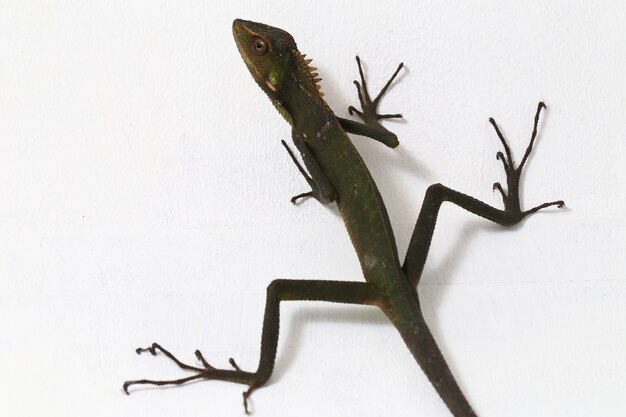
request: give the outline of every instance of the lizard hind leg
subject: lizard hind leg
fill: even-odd
[[[206,361],[200,351],[196,350],[195,355],[202,367],[189,365],[181,361],[157,343],[152,344],[149,348],[140,348],[135,351],[139,354],[149,351],[153,356],[160,352],[177,364],[181,369],[195,372],[190,376],[173,380],[155,380],[141,379],[124,382],[123,388],[127,395],[129,386],[144,384],[161,386],[170,385],[180,385],[197,380],[218,380],[239,383],[248,385],[248,389],[243,393],[243,400],[244,410],[248,413],[248,400],[252,392],[263,385],[269,380],[274,368],[276,356],[279,332],[279,310],[281,301],[324,301],[337,303],[380,306],[385,304],[385,300],[375,285],[362,282],[311,280],[296,280],[276,279],[268,286],[261,341],[261,349],[258,367],[255,372],[242,371],[232,358],[228,360],[234,370],[215,368]]]
[[[401,118],[402,114],[378,114],[378,106],[382,97],[383,97],[394,80],[404,65],[401,62],[393,74],[375,98],[372,100],[368,90],[360,58],[356,56],[357,63],[361,82],[355,80],[354,83],[356,87],[361,107],[360,111],[353,106],[348,107],[349,114],[356,113],[367,125],[379,127],[384,129],[379,122],[380,119]]]
[[[530,142],[519,166],[515,167],[510,148],[493,118],[489,119],[494,128],[504,148],[504,152],[497,152],[496,156],[503,164],[507,180],[507,193],[499,183],[494,183],[493,188],[501,193],[504,201],[504,209],[496,208],[470,196],[440,184],[431,185],[427,190],[422,205],[409,245],[402,268],[412,288],[416,287],[420,279],[430,247],[441,205],[445,202],[449,202],[479,216],[503,226],[512,226],[520,222],[528,216],[542,209],[552,206],[560,208],[564,207],[564,200],[546,202],[524,211],[520,207],[519,187],[521,172],[531,152],[536,138],[540,114],[545,105],[540,101],[535,115],[533,131]]]

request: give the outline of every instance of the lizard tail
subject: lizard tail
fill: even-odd
[[[409,314],[390,315],[391,320],[399,331],[406,345],[425,374],[454,417],[477,417],[458,385],[432,334],[425,321],[417,302],[412,300],[412,305],[405,304],[402,309],[404,314],[409,310]]]

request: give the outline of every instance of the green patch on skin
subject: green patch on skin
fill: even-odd
[[[269,81],[272,85],[276,86],[278,84],[280,75],[278,71],[276,70],[272,70],[269,75]]]

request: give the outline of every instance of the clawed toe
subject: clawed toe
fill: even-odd
[[[493,191],[498,190],[504,194],[503,188],[499,182],[495,182],[492,187]]]
[[[233,358],[229,358],[229,362],[232,367],[237,371],[241,371],[241,370]]]
[[[145,352],[149,352],[154,356],[156,356],[156,351],[153,345],[149,347],[145,348],[138,347],[140,348],[135,349],[135,351],[137,354],[141,354]]]
[[[194,352],[196,357],[203,365],[205,369],[210,370],[214,370],[215,368],[208,363],[205,359],[200,351],[201,350],[197,350]]]
[[[506,206],[508,198],[500,183],[499,182],[495,182],[492,187],[492,188],[495,192],[496,190],[500,193],[502,198],[505,205]]]
[[[252,393],[256,388],[256,384],[251,384],[247,390],[242,393],[244,409],[246,414],[250,414],[248,406],[248,402],[249,398]]]
[[[348,109],[349,114],[352,115],[354,113],[358,115],[358,116],[362,118],[363,117],[363,113],[358,110],[353,106],[349,106]]]
[[[152,345],[146,348],[138,348],[135,350],[137,354],[141,354],[145,352],[149,352],[154,356],[156,356],[158,350],[161,352],[178,365],[181,369],[197,371],[201,372],[202,371],[208,369],[213,369],[204,359],[198,349],[195,353],[197,358],[202,362],[205,367],[205,369],[194,366],[188,365],[177,359],[174,355],[157,343],[153,343]]]
[[[560,209],[564,208],[565,204],[563,200],[559,200],[557,201],[556,201],[544,203],[524,212],[525,216],[536,212],[540,210],[548,207],[555,206]]]
[[[397,118],[401,118],[403,117],[401,113],[400,115],[399,113],[397,114],[378,114],[377,117],[379,119],[386,119]]]

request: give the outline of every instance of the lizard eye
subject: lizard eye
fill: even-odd
[[[254,37],[252,40],[252,48],[255,54],[260,56],[265,54],[268,52],[268,48],[267,44],[262,38],[258,37]]]

